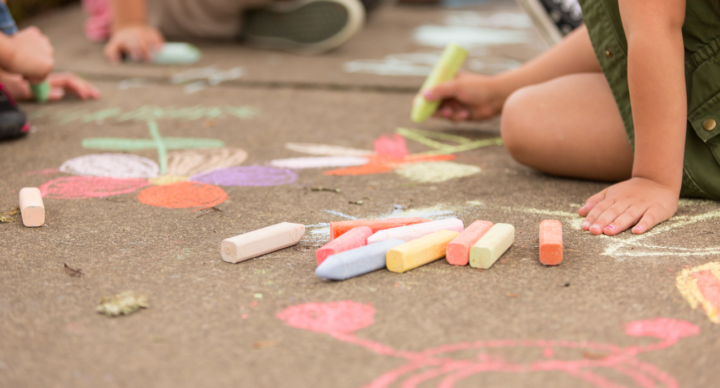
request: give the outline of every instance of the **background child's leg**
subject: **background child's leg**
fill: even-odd
[[[505,146],[516,161],[552,175],[609,181],[619,181],[631,178],[633,155],[620,114],[608,84],[602,72],[564,76],[544,83],[522,88],[512,94],[505,103],[502,115],[502,136]]]

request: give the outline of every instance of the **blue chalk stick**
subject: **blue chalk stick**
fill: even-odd
[[[380,242],[343,252],[327,257],[325,261],[317,267],[315,272],[318,277],[335,280],[345,280],[357,276],[381,269],[386,267],[386,255],[389,250],[395,247],[405,243],[405,241],[397,239],[389,239]]]

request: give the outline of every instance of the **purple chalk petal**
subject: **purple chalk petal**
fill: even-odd
[[[273,186],[287,184],[295,182],[298,177],[296,173],[289,169],[264,166],[237,166],[217,170],[193,176],[192,181],[225,186]]]

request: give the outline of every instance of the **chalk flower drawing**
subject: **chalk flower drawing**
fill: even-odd
[[[720,324],[720,263],[716,262],[711,262],[692,268],[683,270],[676,280],[677,289],[688,302],[694,310],[701,306],[710,320],[716,324]]]
[[[255,108],[243,106],[204,107],[198,106],[186,108],[145,106],[125,112],[117,107],[93,112],[82,111],[63,114],[60,122],[68,123],[73,121],[92,122],[108,120],[146,122],[149,132],[149,138],[142,139],[122,138],[92,138],[82,140],[83,147],[89,149],[131,152],[143,150],[156,150],[158,157],[158,163],[136,155],[111,153],[85,155],[66,161],[59,171],[79,176],[54,179],[41,186],[41,191],[46,198],[65,199],[95,198],[129,193],[155,184],[139,193],[138,200],[146,205],[179,209],[201,209],[216,206],[229,198],[224,190],[214,185],[233,186],[266,186],[291,183],[298,178],[291,170],[260,166],[240,166],[247,158],[247,154],[243,149],[225,147],[225,143],[216,139],[196,138],[162,137],[157,120],[170,119],[190,121],[202,119],[209,120],[223,119],[230,116],[244,119],[253,117],[259,113]]]
[[[686,321],[663,318],[629,322],[624,328],[626,335],[633,337],[652,337],[660,340],[652,344],[622,347],[618,345],[583,341],[549,340],[493,340],[468,342],[445,345],[416,352],[397,350],[385,344],[356,336],[355,332],[374,324],[375,309],[372,305],[349,301],[339,301],[326,303],[310,303],[292,306],[277,313],[276,317],[291,327],[329,335],[338,340],[361,347],[377,354],[406,360],[406,364],[383,374],[364,387],[369,388],[382,388],[396,385],[406,388],[415,388],[422,384],[433,384],[440,388],[452,388],[458,383],[475,375],[490,372],[519,373],[543,372],[563,373],[599,388],[614,388],[626,386],[614,380],[621,376],[625,377],[619,381],[633,381],[637,387],[658,387],[675,388],[679,385],[672,376],[653,365],[636,359],[638,354],[665,349],[675,344],[682,338],[700,334],[700,328]],[[535,355],[536,361],[528,362],[514,361],[505,353],[514,349],[522,349],[525,355]],[[592,359],[582,358],[582,351],[596,352],[602,356]],[[461,358],[469,352],[476,352],[472,358]],[[578,359],[568,359],[567,355],[574,353]],[[562,352],[561,356],[555,356],[555,352]]]

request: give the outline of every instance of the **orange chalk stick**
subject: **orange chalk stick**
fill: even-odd
[[[402,218],[376,219],[333,222],[330,223],[330,238],[333,240],[350,230],[356,227],[365,226],[369,227],[373,233],[382,230],[428,222],[432,221],[431,220],[415,217],[406,217]]]
[[[468,264],[469,260],[470,250],[475,243],[492,228],[493,224],[492,222],[479,220],[474,222],[469,226],[447,245],[447,250],[446,259],[450,264],[463,266]]]
[[[540,251],[539,258],[541,263],[545,265],[559,265],[563,259],[562,222],[555,220],[546,220],[541,222],[540,226],[539,239]]]

